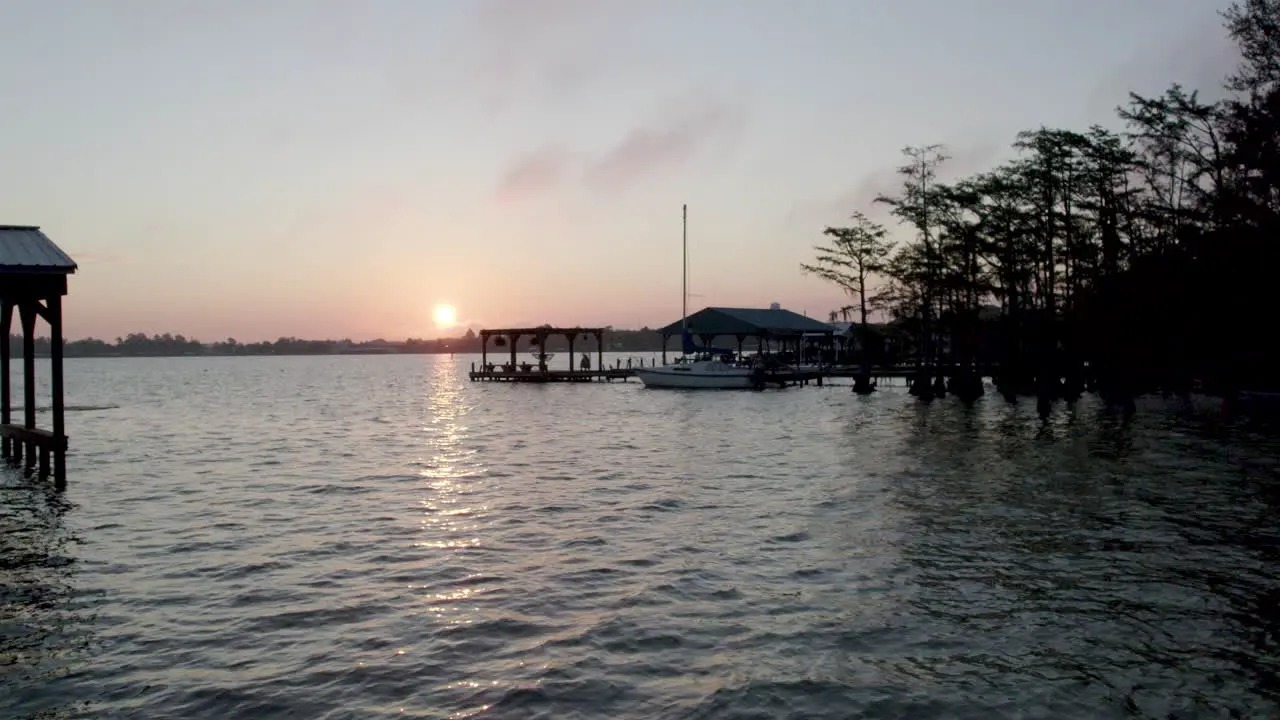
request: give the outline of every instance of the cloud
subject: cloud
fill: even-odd
[[[564,182],[573,170],[577,162],[575,155],[568,149],[558,145],[549,145],[516,159],[499,180],[495,194],[495,198],[498,202],[506,204],[518,202],[542,195]]]
[[[544,99],[546,95],[562,97],[583,89],[607,65],[608,49],[613,40],[611,30],[625,29],[625,23],[616,23],[616,6],[589,0],[484,0],[473,4],[474,9],[468,29],[457,38],[458,44],[450,54],[451,63],[459,72],[468,94],[478,96],[485,107],[494,113],[507,109],[523,95],[531,93]]]
[[[634,127],[604,152],[594,157],[557,143],[549,144],[515,158],[497,181],[494,196],[496,202],[508,204],[540,197],[572,180],[585,182],[588,187],[609,192],[619,192],[648,177],[679,167],[710,148],[719,140],[732,138],[741,127],[745,116],[740,106],[703,100],[696,102],[675,104],[675,110],[649,123]]]
[[[586,180],[591,187],[611,191],[618,191],[646,177],[663,170],[679,167],[715,141],[732,135],[741,127],[745,118],[742,108],[714,101],[703,101],[678,110],[675,114],[632,129],[617,144],[591,163],[586,172]]]
[[[901,191],[903,179],[897,168],[906,162],[905,156],[902,163],[877,169],[865,175],[861,179],[844,191],[827,198],[804,200],[794,203],[786,218],[787,223],[832,223],[849,217],[856,210],[872,215],[888,213],[888,207],[875,204],[875,198],[882,195],[893,195]],[[938,167],[937,175],[939,182],[951,182],[989,169],[998,161],[1004,148],[994,142],[983,142],[954,148],[944,144],[943,153],[950,157]]]

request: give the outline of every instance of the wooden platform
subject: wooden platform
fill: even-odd
[[[876,379],[907,378],[913,377],[918,371],[914,366],[905,366],[901,367],[871,367],[871,376]],[[838,378],[857,378],[862,372],[861,368],[856,366],[835,366],[822,369],[822,373],[825,377]]]
[[[469,372],[469,380],[474,381],[538,383],[559,382],[625,381],[634,376],[634,371],[630,369],[580,370],[554,370],[540,371],[536,368],[528,371],[506,371],[498,369],[490,371],[478,370]]]
[[[67,444],[65,425],[62,298],[67,294],[67,277],[78,269],[76,263],[35,226],[0,225],[0,436],[4,440],[0,455],[31,470],[38,460],[40,475],[53,477],[58,488],[64,487]],[[50,429],[37,428],[36,399],[37,386],[35,345],[40,320],[47,324],[49,354]],[[20,423],[13,417],[11,397],[11,340],[15,313],[21,329],[23,392],[23,416]]]
[[[68,438],[64,435],[56,435],[52,432],[37,428],[29,428],[11,423],[0,425],[0,441],[3,445],[3,457],[13,463],[21,465],[25,462],[25,467],[34,469],[38,463],[38,469],[41,474],[48,476],[51,472],[51,458],[65,454],[68,448]]]
[[[553,370],[541,371],[537,369],[509,371],[496,368],[491,371],[471,370],[468,378],[473,381],[539,383],[558,382],[625,381],[635,376],[635,370],[628,368],[610,368],[603,370]],[[766,384],[779,386],[816,384],[822,387],[825,379],[836,378],[848,379],[857,377],[862,372],[859,367],[845,366],[801,366],[769,373]],[[919,371],[913,366],[872,367],[871,377],[876,380],[909,379]],[[983,368],[983,376],[990,376],[990,368]]]

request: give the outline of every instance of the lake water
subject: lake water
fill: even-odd
[[[899,389],[857,398],[846,386],[711,394],[644,390],[637,383],[535,386],[471,384],[465,377],[471,357],[364,357],[109,359],[68,361],[70,484],[63,496],[8,469],[0,475],[0,717],[185,718],[785,718],[1159,718],[1276,717],[1280,712],[1280,581],[1277,577],[1277,446],[1221,420],[1209,403],[1190,410],[1173,401],[1145,400],[1130,424],[1105,413],[1087,398],[1042,426],[1030,402],[1014,408],[991,396],[969,411],[950,399],[925,407]]]

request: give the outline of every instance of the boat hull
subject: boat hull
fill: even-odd
[[[646,387],[665,389],[752,389],[755,383],[749,370],[739,372],[719,372],[711,373],[683,372],[660,367],[656,368],[636,369],[634,373]]]

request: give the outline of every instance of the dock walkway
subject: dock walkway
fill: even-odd
[[[509,371],[498,368],[491,370],[471,370],[468,378],[472,381],[537,383],[558,382],[625,381],[634,376],[633,369],[617,368],[598,370],[540,370],[536,367],[526,371],[518,369],[514,371]]]

